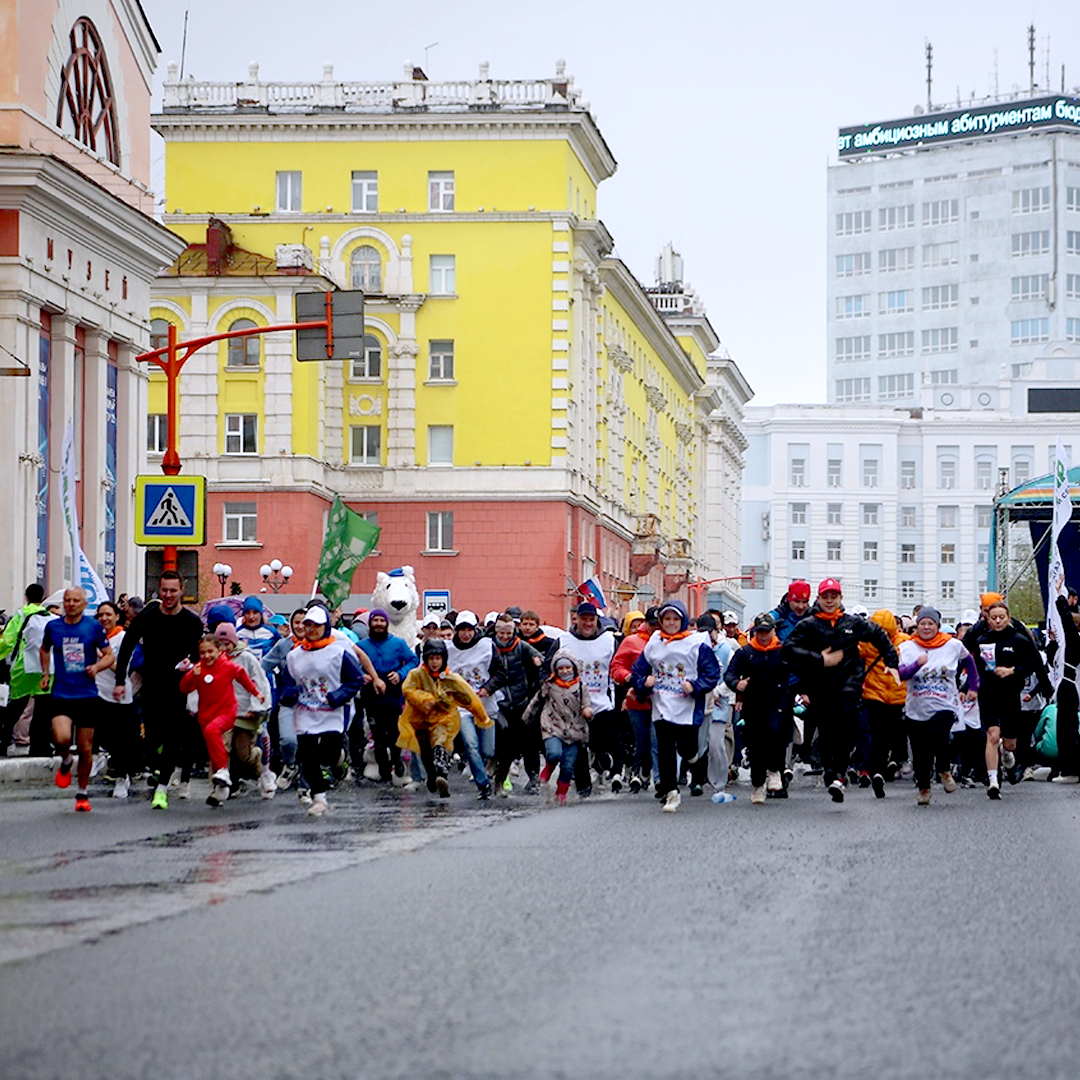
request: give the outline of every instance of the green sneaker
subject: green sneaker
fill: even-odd
[[[153,809],[158,809],[167,810],[169,806],[167,792],[165,786],[158,786],[154,791],[151,805]]]
[[[513,791],[513,784],[508,776],[504,781],[502,785],[503,791],[508,792],[508,793]]]

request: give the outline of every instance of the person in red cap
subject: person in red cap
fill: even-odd
[[[798,622],[808,615],[811,601],[811,587],[809,582],[796,579],[790,584],[784,596],[774,609],[769,612],[776,624],[776,635],[781,643],[785,642]]]
[[[818,722],[819,744],[826,787],[834,802],[843,802],[845,779],[856,734],[865,667],[858,647],[861,642],[868,642],[878,650],[886,667],[899,682],[896,670],[899,656],[884,630],[875,623],[848,614],[843,610],[841,582],[827,577],[819,584],[817,600],[809,617],[799,621],[783,645],[782,657],[797,676],[800,699],[815,711]]]

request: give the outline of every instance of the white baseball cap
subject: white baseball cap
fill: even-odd
[[[327,611],[320,606],[315,605],[305,611],[303,621],[319,625],[326,625],[329,621]]]
[[[475,628],[478,626],[478,620],[476,614],[470,610],[465,609],[458,614],[455,626],[459,627],[465,625]]]
[[[734,611],[728,611],[723,614],[723,622],[726,626],[731,624],[738,625],[738,617]]]

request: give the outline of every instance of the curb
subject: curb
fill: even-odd
[[[0,784],[25,781],[34,782],[51,783],[60,762],[60,757],[10,757],[0,759]]]

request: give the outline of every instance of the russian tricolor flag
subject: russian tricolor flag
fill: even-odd
[[[577,592],[583,599],[596,605],[596,607],[602,611],[606,610],[607,603],[601,588],[598,582],[595,578],[591,578],[577,587]]]

